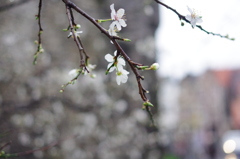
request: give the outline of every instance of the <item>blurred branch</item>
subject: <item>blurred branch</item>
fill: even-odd
[[[41,35],[43,31],[41,23],[41,14],[42,4],[42,0],[39,0],[38,10],[38,14],[34,17],[36,17],[36,20],[38,20],[39,31],[38,32],[38,41],[34,42],[39,46],[37,46],[37,50],[35,54],[34,55],[34,59],[33,64],[35,65],[37,62],[38,55],[42,53],[44,51],[42,47],[41,36]]]
[[[9,3],[11,4],[5,4],[7,5],[0,6],[0,12],[5,11],[12,8],[20,5],[30,1],[31,0],[18,0],[20,1]]]
[[[27,111],[36,109],[40,108],[42,108],[38,106],[48,101],[50,102],[61,101],[64,105],[66,107],[72,110],[82,112],[88,112],[92,110],[92,106],[81,107],[81,105],[75,103],[65,99],[65,100],[59,97],[43,97],[38,100],[34,100],[30,101],[27,103],[22,103],[8,102],[4,102],[0,105],[2,106],[1,109],[2,113],[9,113],[19,111]]]
[[[9,146],[12,142],[11,141],[4,144],[4,145],[0,147],[0,151],[2,151],[5,147]]]
[[[74,17],[72,11],[72,9],[68,6],[66,4],[66,13],[68,18],[71,31],[75,42],[78,48],[80,56],[80,68],[83,68],[83,70],[87,70],[86,65],[88,57],[89,58],[84,50],[81,41],[80,43],[80,38],[79,36],[75,34],[76,28],[75,30],[76,25],[74,21]],[[83,57],[83,53],[86,57],[85,61],[83,58]]]
[[[6,153],[3,151],[0,152],[0,158],[5,158],[5,159],[7,158],[16,157],[28,155],[38,151],[45,151],[55,146],[61,142],[66,140],[68,139],[75,138],[79,135],[74,135],[69,137],[68,137],[64,139],[59,140],[51,143],[52,144],[47,145],[47,146],[36,149],[31,150],[23,152],[15,153]],[[4,144],[4,146],[6,146],[10,144],[11,143],[8,143]]]

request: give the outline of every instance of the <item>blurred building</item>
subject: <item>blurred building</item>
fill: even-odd
[[[239,129],[240,119],[240,70],[210,70],[199,76],[193,76],[189,75],[180,81],[177,81],[166,79],[162,81],[161,101],[163,106],[160,119],[163,133],[168,134],[168,143],[173,151],[180,156],[187,158],[207,158],[211,159],[219,157],[219,155],[223,155],[222,151],[221,138],[226,131],[234,129]]]

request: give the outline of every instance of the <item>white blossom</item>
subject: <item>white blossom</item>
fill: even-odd
[[[96,68],[96,65],[90,64],[89,65],[88,63],[87,68],[91,71]]]
[[[120,85],[122,83],[126,83],[128,79],[128,76],[129,72],[125,70],[122,68],[123,69],[119,69],[116,73],[117,76],[116,77],[117,84]]]
[[[78,75],[79,71],[79,69],[72,69],[71,72],[70,70],[68,74],[72,77],[76,77]]]
[[[75,35],[79,37],[81,36],[79,34],[83,33],[81,32],[83,31],[74,31]],[[71,31],[68,36],[68,38],[73,37],[73,35]]]
[[[116,70],[116,81],[119,86],[122,83],[126,83],[128,79],[128,76],[129,72],[122,68],[126,65],[126,64],[125,60],[120,56],[119,55],[117,59],[116,60],[117,51],[115,51],[113,57],[111,54],[107,54],[106,53],[105,58],[109,63],[107,67],[110,70],[107,72],[111,72],[115,70]]]
[[[117,50],[116,52],[115,50],[114,55],[113,57],[111,54],[107,54],[106,53],[105,58],[109,63],[107,67],[108,69],[110,68],[109,72],[111,72],[115,70],[116,68],[117,70],[120,69],[120,70],[124,68],[122,67],[126,65],[124,64],[126,64],[124,59],[122,57],[118,56],[117,60],[115,60],[117,54]],[[114,64],[114,65],[112,68],[111,66]]]
[[[126,27],[127,25],[124,19],[125,10],[121,8],[116,12],[114,8],[114,4],[112,4],[110,5],[111,13],[111,19],[114,20],[110,26],[112,25],[117,27],[117,31],[118,29],[120,32],[121,28],[122,27]]]
[[[84,70],[84,75],[87,75],[90,72],[92,72],[96,68],[96,65],[93,65],[93,64],[88,64],[86,67],[88,71]],[[95,78],[96,76],[95,74],[90,73],[90,76],[91,78]],[[89,71],[89,72],[88,71]]]
[[[109,35],[113,36],[117,36],[116,27],[115,29],[115,24],[111,23],[109,27],[108,34],[109,32]]]
[[[201,16],[197,14],[195,10],[193,9],[194,10],[190,9],[187,5],[188,10],[190,13],[190,15],[186,15],[185,18],[189,21],[190,21],[191,24],[193,28],[196,26],[196,23],[202,23],[203,21]]]
[[[96,65],[88,64],[86,67],[87,70],[84,69],[86,68],[78,69],[72,69],[71,72],[70,70],[68,74],[72,77],[74,77],[74,78],[80,73],[84,75],[87,75],[90,71],[91,73],[94,68],[95,70]],[[95,76],[97,75],[91,74],[89,75],[91,76]]]

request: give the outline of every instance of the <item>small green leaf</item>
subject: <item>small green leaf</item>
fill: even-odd
[[[123,40],[129,42],[132,40],[124,38]]]
[[[143,106],[146,106],[144,107],[149,106],[154,107],[154,105],[148,101],[147,101],[143,103]]]

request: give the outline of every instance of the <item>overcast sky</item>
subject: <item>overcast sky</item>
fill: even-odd
[[[203,22],[201,26],[208,31],[224,35],[228,34],[230,37],[234,37],[237,40],[232,41],[215,36],[209,35],[197,28],[192,29],[191,25],[187,23],[182,27],[177,15],[168,9],[161,6],[160,9],[160,27],[156,34],[157,40],[157,47],[160,54],[159,56],[160,66],[160,74],[165,77],[180,78],[184,77],[186,74],[191,73],[197,75],[209,68],[214,69],[240,68],[240,8],[239,10],[240,0],[232,0],[228,1],[224,0],[173,0],[169,1],[165,0],[163,2],[175,9],[181,14],[185,15],[189,14],[187,7],[193,8],[198,11],[203,18]]]

